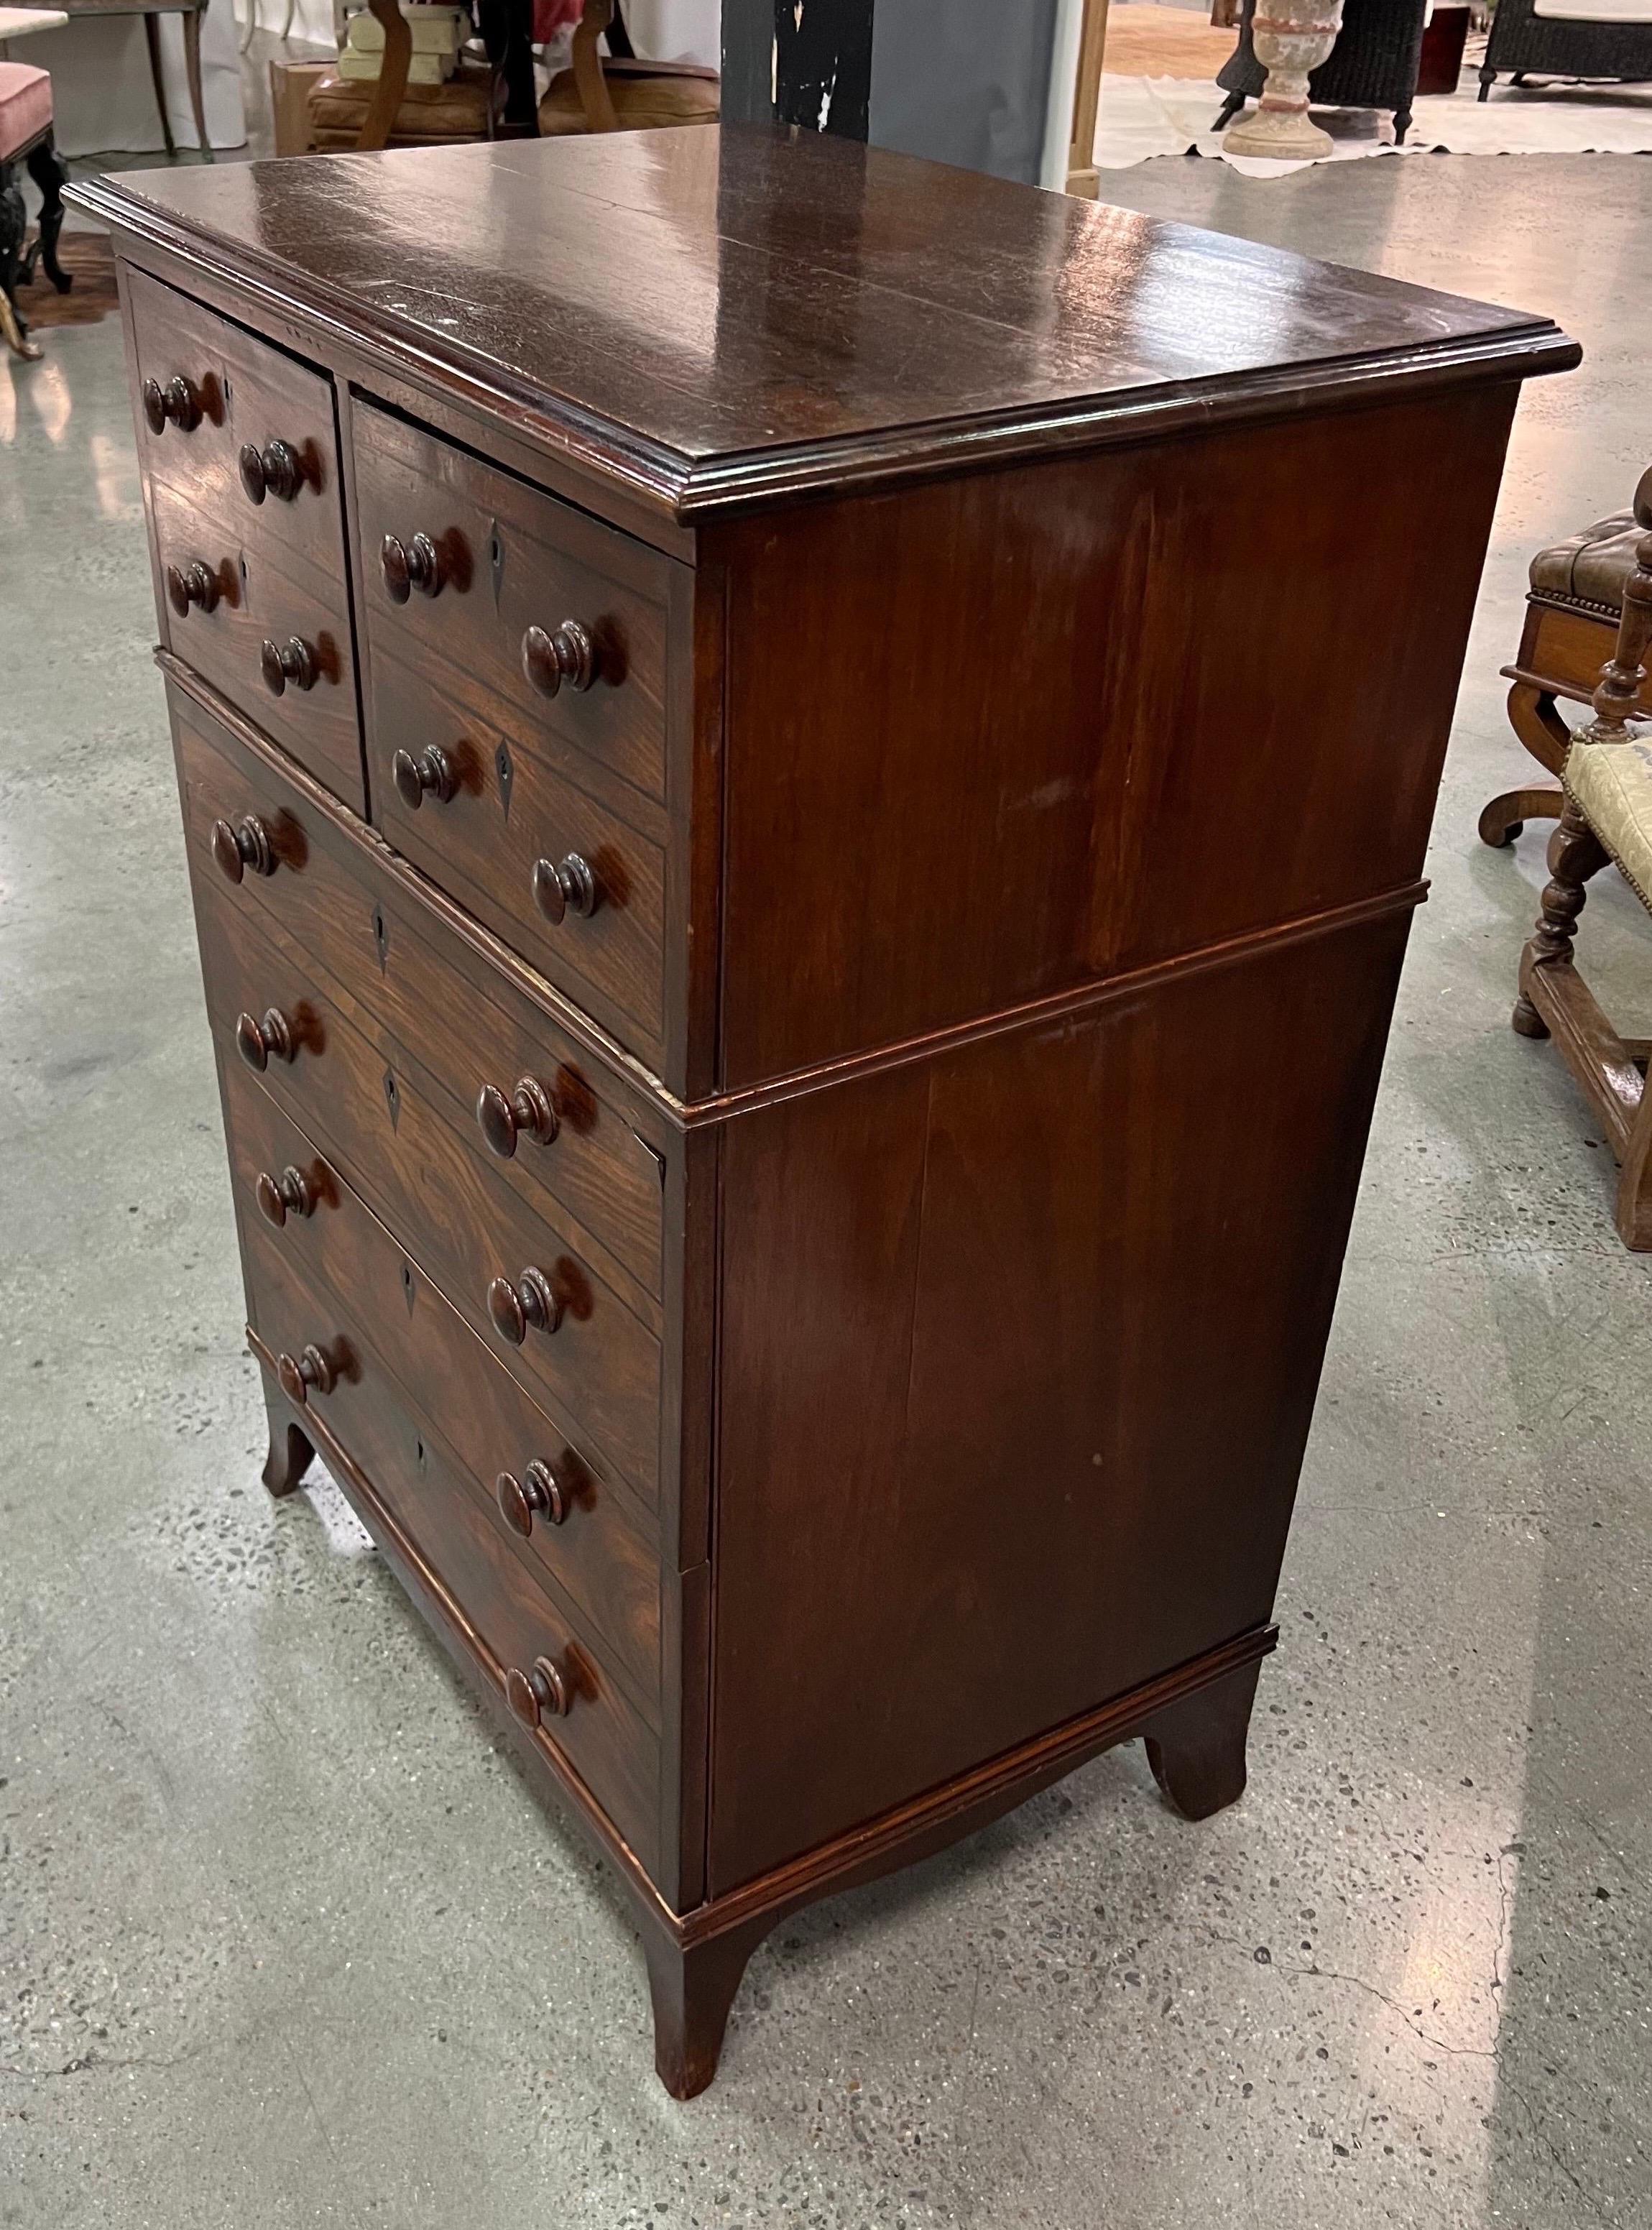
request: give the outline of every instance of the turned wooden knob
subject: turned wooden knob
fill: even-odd
[[[405,545],[395,535],[388,533],[382,538],[380,552],[381,572],[388,595],[397,603],[406,603],[413,589],[427,596],[434,597],[443,586],[440,554],[432,539],[422,532],[415,532]]]
[[[284,1392],[296,1405],[305,1406],[311,1389],[325,1395],[331,1391],[336,1382],[335,1369],[324,1350],[313,1344],[306,1344],[297,1359],[284,1351],[277,1358],[278,1378]]]
[[[586,859],[575,852],[555,862],[543,857],[535,862],[531,878],[532,893],[539,911],[553,924],[560,924],[569,912],[586,918],[595,912],[601,893],[595,873]]]
[[[524,1132],[543,1145],[554,1142],[558,1133],[561,1120],[551,1096],[537,1079],[527,1075],[517,1080],[509,1096],[496,1086],[485,1084],[477,1098],[476,1118],[488,1147],[498,1157],[510,1159],[515,1154],[519,1136]]]
[[[296,1052],[296,1041],[290,1024],[280,1009],[271,1007],[259,1019],[245,1010],[238,1015],[235,1031],[236,1047],[242,1060],[255,1071],[264,1073],[272,1057],[291,1062]]]
[[[215,864],[231,883],[240,884],[247,867],[265,877],[273,873],[278,863],[266,827],[256,815],[245,815],[235,824],[224,819],[215,820],[210,831],[210,851]]]
[[[267,493],[283,501],[293,501],[304,484],[304,472],[298,452],[286,440],[273,439],[261,451],[251,441],[241,446],[238,459],[239,474],[244,492],[253,505],[262,505]]]
[[[312,687],[319,672],[315,655],[309,644],[295,635],[280,644],[267,638],[260,645],[260,669],[265,686],[276,698],[282,695],[289,683],[299,690],[306,691]]]
[[[168,564],[164,572],[169,603],[177,617],[187,617],[192,606],[198,606],[203,612],[212,612],[220,598],[216,574],[204,562],[197,559],[181,566]]]
[[[597,677],[597,651],[590,634],[575,620],[566,620],[552,631],[531,625],[523,635],[521,654],[524,674],[539,693],[554,699],[565,684],[577,691],[589,690]]]
[[[200,390],[184,374],[175,375],[164,386],[151,377],[144,381],[141,392],[145,419],[152,434],[161,435],[169,420],[183,433],[191,432],[199,424],[202,413]]]
[[[498,1336],[508,1344],[521,1346],[530,1327],[551,1334],[558,1329],[562,1317],[562,1302],[543,1272],[532,1266],[525,1268],[515,1284],[504,1276],[495,1278],[489,1286],[486,1297],[489,1316]]]
[[[569,1500],[551,1466],[537,1458],[526,1465],[520,1479],[508,1471],[499,1473],[496,1480],[496,1496],[503,1516],[511,1527],[524,1537],[530,1536],[536,1514],[556,1524],[561,1524],[568,1515]]]
[[[275,1228],[284,1227],[289,1213],[305,1219],[312,1213],[317,1198],[308,1178],[294,1166],[287,1165],[278,1176],[261,1170],[255,1180],[255,1197],[261,1214]]]
[[[392,777],[398,796],[409,810],[418,810],[427,793],[440,802],[448,802],[456,793],[457,785],[449,756],[438,746],[430,746],[415,757],[403,748],[394,752],[391,765]]]
[[[543,1716],[565,1717],[572,1706],[573,1685],[564,1669],[550,1658],[541,1656],[526,1672],[514,1666],[508,1669],[505,1677],[505,1698],[514,1715],[530,1727],[538,1727]]]

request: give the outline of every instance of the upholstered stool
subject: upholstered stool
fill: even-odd
[[[1558,709],[1557,699],[1588,705],[1615,647],[1626,583],[1634,570],[1638,512],[1652,504],[1652,467],[1639,481],[1634,508],[1612,514],[1537,554],[1530,564],[1530,585],[1521,642],[1515,663],[1501,670],[1512,684],[1507,703],[1510,722],[1527,749],[1551,775],[1559,777],[1572,741],[1571,732]],[[1515,840],[1527,819],[1553,818],[1561,810],[1562,793],[1557,783],[1513,790],[1491,799],[1480,815],[1479,834],[1487,844],[1499,848]],[[1638,716],[1652,719],[1652,684],[1646,684],[1636,709]]]
[[[488,68],[461,62],[455,74],[442,84],[405,84],[391,119],[384,145],[396,148],[429,146],[484,139],[490,136],[490,108],[492,79]],[[311,87],[308,98],[311,138],[317,152],[352,151],[361,145],[377,86],[376,81],[343,78],[331,72]]]
[[[67,292],[72,280],[57,262],[56,246],[63,219],[61,192],[66,177],[52,141],[53,106],[50,78],[45,70],[25,64],[0,61],[0,332],[16,355],[32,360],[42,352],[28,337],[28,325],[15,300],[16,287],[31,281],[37,255],[56,289]],[[36,242],[25,252],[27,217],[16,169],[20,162],[27,166],[43,197]]]
[[[1632,725],[1647,703],[1649,643],[1652,643],[1652,475],[1642,477],[1628,534],[1629,560],[1613,654],[1593,695],[1595,718],[1574,739],[1565,761],[1561,818],[1547,849],[1550,874],[1534,934],[1523,951],[1513,1027],[1527,1037],[1552,1038],[1597,1112],[1621,1167],[1616,1216],[1619,1234],[1630,1248],[1652,1250],[1652,1096],[1646,1086],[1652,1039],[1620,1037],[1576,970],[1573,944],[1588,879],[1612,859],[1642,903],[1652,912],[1652,735],[1638,735]]]

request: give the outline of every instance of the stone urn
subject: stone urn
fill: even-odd
[[[1257,108],[1237,119],[1224,135],[1223,148],[1229,154],[1288,160],[1310,159],[1330,154],[1333,144],[1329,135],[1311,122],[1308,113],[1308,75],[1330,55],[1341,24],[1343,0],[1259,0],[1251,26],[1255,55],[1268,74]]]

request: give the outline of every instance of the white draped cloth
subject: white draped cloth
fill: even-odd
[[[63,29],[34,34],[29,40],[25,59],[52,74],[56,144],[67,157],[113,151],[138,153],[160,151],[164,145],[141,16],[78,17]],[[202,69],[208,134],[215,148],[244,145],[247,135],[233,0],[210,0],[202,21]],[[158,18],[169,118],[178,148],[195,148],[197,140],[184,67],[182,18],[175,14]]]

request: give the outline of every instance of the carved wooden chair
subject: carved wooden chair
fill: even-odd
[[[1512,684],[1507,705],[1511,723],[1525,747],[1554,780],[1544,785],[1519,787],[1492,798],[1481,813],[1478,834],[1488,845],[1502,848],[1519,836],[1527,820],[1556,818],[1564,799],[1559,780],[1572,742],[1572,732],[1559,710],[1559,701],[1591,705],[1603,668],[1615,654],[1626,584],[1634,569],[1638,514],[1652,499],[1652,467],[1637,487],[1633,508],[1599,520],[1566,540],[1539,552],[1533,561],[1522,639],[1514,664],[1501,669]],[[1652,681],[1642,686],[1635,717],[1652,719]]]
[[[586,0],[573,37],[570,67],[558,73],[535,109],[530,10],[518,0],[481,0],[478,13],[490,63],[487,73],[462,72],[440,87],[409,86],[412,36],[396,0],[368,0],[372,12],[385,29],[381,73],[370,89],[326,78],[312,90],[310,101],[312,138],[319,151],[428,145],[485,138],[598,132],[715,121],[719,114],[718,73],[699,66],[641,60],[635,55],[615,0]],[[604,58],[597,43],[606,32],[610,53]]]
[[[63,218],[62,190],[66,177],[54,144],[52,87],[46,69],[0,60],[0,336],[18,357],[33,361],[42,354],[39,344],[29,338],[27,321],[16,300],[16,287],[31,282],[37,257],[57,291],[67,292],[73,280],[58,262],[56,248]],[[28,247],[25,205],[16,171],[20,164],[27,168],[42,196],[37,238]]]
[[[1652,912],[1652,735],[1636,736],[1630,724],[1649,710],[1647,660],[1652,639],[1652,473],[1649,469],[1636,491],[1629,576],[1624,584],[1614,651],[1593,694],[1594,719],[1572,740],[1564,761],[1561,815],[1547,851],[1550,874],[1535,931],[1522,954],[1513,1026],[1521,1035],[1552,1037],[1596,1110],[1621,1167],[1615,1222],[1627,1247],[1652,1250],[1652,1094],[1646,1084],[1652,1039],[1620,1037],[1576,970],[1573,944],[1588,879],[1610,860]]]
[[[717,72],[697,65],[641,60],[634,55],[615,0],[584,0],[581,20],[573,35],[570,67],[555,76],[539,106],[538,122],[542,137],[715,122],[719,115],[720,94]],[[606,60],[600,53],[597,41],[607,33],[610,52]]]
[[[410,84],[413,35],[397,0],[368,0],[370,12],[382,28],[383,43],[378,76],[370,81],[327,74],[309,89],[310,140],[316,151],[373,151],[389,147],[417,147],[534,135],[537,129],[530,0],[479,0],[476,13],[487,56],[485,66],[463,62],[455,74],[441,84]]]

